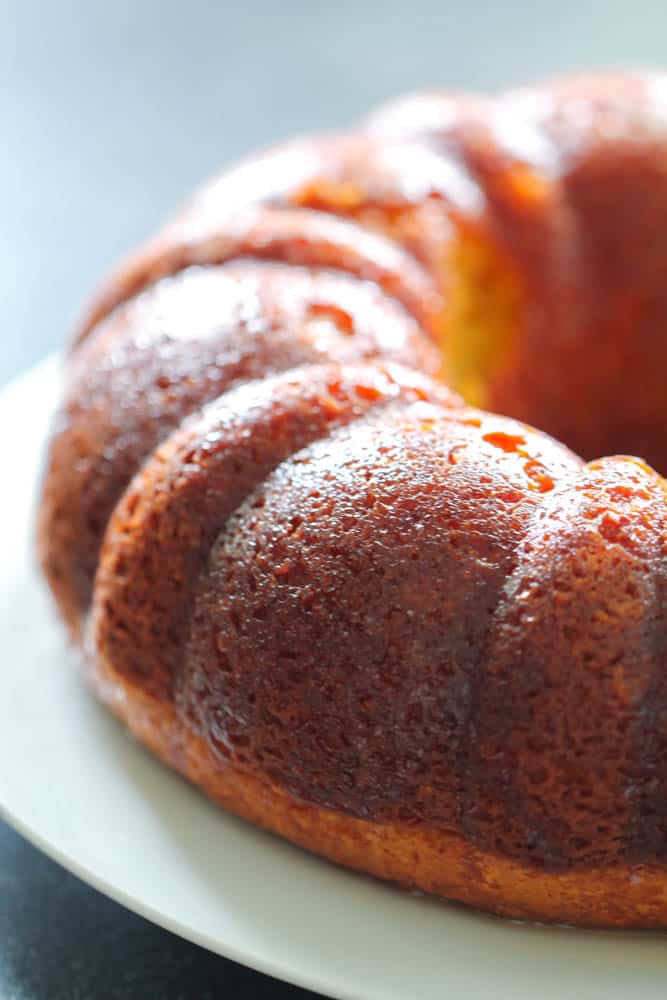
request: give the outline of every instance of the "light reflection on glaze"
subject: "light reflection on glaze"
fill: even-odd
[[[75,558],[51,578],[83,577],[85,596],[76,612],[85,619],[106,514],[112,513],[94,598],[94,639],[117,671],[191,715],[208,740],[299,797],[359,817],[458,831],[475,844],[538,865],[582,866],[632,857],[664,858],[666,540],[665,483],[653,470],[630,458],[609,458],[583,467],[563,446],[511,419],[459,408],[440,386],[407,373],[306,366],[315,356],[405,349],[411,365],[431,356],[408,312],[430,330],[417,304],[435,281],[409,252],[344,220],[290,206],[319,183],[341,191],[389,233],[394,209],[440,196],[445,220],[453,209],[470,224],[482,221],[520,265],[532,293],[524,335],[533,363],[519,371],[511,406],[537,401],[539,414],[584,435],[596,413],[620,435],[631,425],[656,428],[664,456],[664,363],[637,369],[639,335],[662,334],[667,201],[653,142],[666,113],[662,78],[625,77],[516,92],[488,104],[441,102],[430,96],[401,139],[376,135],[299,142],[233,171],[215,183],[113,283],[97,319],[124,302],[75,354],[65,432],[70,447],[51,481],[61,515],[79,503],[80,524],[62,550]],[[279,351],[272,342],[259,368],[261,336],[282,331],[291,372],[273,377]],[[219,288],[237,269],[248,269],[238,297]],[[266,300],[259,286],[273,270],[289,274]],[[246,260],[190,272],[187,267],[265,255],[280,265]],[[238,326],[239,339],[210,354],[211,342]],[[75,550],[86,529],[95,543]]]

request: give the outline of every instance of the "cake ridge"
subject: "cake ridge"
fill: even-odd
[[[450,405],[459,405],[456,397],[432,386],[418,374],[389,365],[362,367],[329,365],[292,368],[278,375],[244,383],[208,405],[201,413],[196,413],[159,447],[124,493],[108,527],[95,582],[96,596],[90,628],[95,648],[115,662],[122,659],[133,674],[142,676],[150,691],[157,682],[161,698],[172,699],[172,669],[156,666],[165,653],[181,656],[186,620],[178,609],[194,587],[208,551],[225,524],[255,485],[275,467],[314,438],[328,435],[335,425],[357,419],[370,407],[382,406],[402,395],[428,394]],[[154,677],[145,676],[144,663],[153,663]],[[163,580],[162,589],[156,590],[146,580]],[[172,650],[169,646],[173,627],[179,628]],[[156,635],[164,636],[155,649]]]
[[[378,110],[357,132],[301,139],[248,161],[205,186],[179,216],[116,271],[90,308],[69,355],[68,390],[55,424],[38,529],[43,568],[97,693],[145,744],[219,802],[267,829],[354,868],[505,914],[610,926],[667,926],[667,680],[667,502],[665,428],[667,168],[666,74],[580,76],[490,97],[426,94]]]

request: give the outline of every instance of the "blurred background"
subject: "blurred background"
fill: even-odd
[[[2,323],[0,385],[64,342],[85,298],[113,260],[149,233],[193,187],[223,163],[290,133],[349,125],[376,102],[402,91],[428,87],[492,90],[564,71],[607,67],[658,66],[666,61],[667,2],[660,0],[341,0],[326,5],[312,0],[245,0],[235,3],[207,0],[0,0],[0,299]],[[74,1000],[103,997],[197,1000],[219,997],[306,997],[305,993],[245,971],[178,940],[134,917],[64,873],[0,823],[0,997],[22,1000]]]
[[[89,292],[111,262],[154,228],[197,183],[219,166],[254,148],[295,132],[349,125],[377,101],[405,90],[431,86],[491,90],[563,71],[597,67],[658,65],[666,59],[667,5],[664,0],[415,0],[340,0],[326,5],[315,0],[186,0],[0,0],[0,298],[3,324],[0,384],[62,343]]]

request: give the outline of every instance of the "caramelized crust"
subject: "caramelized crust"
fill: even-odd
[[[335,269],[378,284],[387,294],[397,299],[430,334],[439,328],[443,306],[441,292],[425,269],[409,254],[392,242],[349,221],[302,209],[279,210],[264,207],[239,211],[230,218],[205,220],[196,215],[192,219],[186,214],[180,222],[174,223],[123,263],[93,301],[75,339],[75,347],[116,307],[135,296],[158,280],[192,266],[210,266],[241,258],[253,258],[309,267]]]
[[[666,858],[664,786],[657,776],[665,772],[661,756],[664,709],[662,682],[665,661],[667,573],[666,496],[664,480],[637,460],[615,457],[589,464],[575,481],[548,494],[519,546],[517,561],[496,612],[483,685],[478,700],[464,833],[478,842],[492,839],[501,852],[561,868],[580,863],[599,866],[618,859]]]
[[[330,435],[333,429],[355,420],[367,411],[402,399],[431,398],[453,409],[461,405],[457,397],[417,373],[389,366],[360,368],[325,365],[294,369],[281,375],[252,382],[226,394],[168,439],[141,471],[123,497],[108,528],[98,570],[91,623],[94,648],[135,681],[140,678],[148,690],[170,700],[173,695],[175,671],[180,667],[197,580],[207,563],[211,546],[233,512],[274,469],[312,442]]]
[[[499,246],[514,259],[525,284],[525,309],[513,365],[488,385],[483,404],[542,427],[588,459],[614,452],[637,454],[661,471],[667,471],[667,447],[663,430],[667,409],[662,373],[667,363],[667,284],[664,280],[664,234],[667,230],[667,159],[665,152],[666,75],[655,72],[577,77],[511,92],[486,102],[457,104],[450,96],[433,94],[402,99],[375,114],[368,125],[378,137],[420,137],[463,166],[485,193],[488,209],[487,224]]]
[[[51,446],[40,518],[40,549],[45,572],[71,633],[84,648],[92,686],[143,742],[217,801],[253,822],[350,867],[503,914],[611,926],[667,926],[667,549],[665,481],[639,458],[596,456],[621,449],[667,469],[665,371],[667,359],[665,76],[636,74],[561,81],[488,99],[432,94],[402,100],[377,113],[359,134],[299,140],[247,161],[206,185],[177,218],[116,272],[95,300],[70,352],[67,390]]]
[[[432,829],[408,823],[374,823],[295,799],[264,776],[251,773],[231,759],[224,760],[167,703],[153,699],[142,690],[114,675],[100,657],[91,664],[89,679],[96,694],[153,753],[204,791],[213,801],[250,822],[308,850],[347,867],[405,887],[431,893],[506,917],[611,928],[663,928],[667,911],[667,877],[663,864],[618,861],[593,868],[548,871],[474,845],[468,837],[442,829]]]
[[[239,383],[307,363],[383,358],[399,361],[433,373],[439,368],[438,353],[408,314],[378,288],[346,276],[269,263],[233,262],[225,266],[186,270],[162,281],[117,310],[77,351],[70,366],[67,394],[58,420],[59,428],[51,449],[40,519],[45,572],[58,597],[60,609],[74,635],[79,634],[82,618],[89,606],[101,542],[112,511],[141,463],[184,417]]]
[[[514,559],[516,547],[548,485],[576,472],[579,462],[558,445],[506,419],[401,400],[380,413],[375,410],[286,460],[245,499],[211,548],[208,562],[196,585],[189,643],[183,655],[176,695],[179,704],[213,745],[235,750],[238,761],[263,772],[297,798],[379,822],[400,821],[458,829],[461,821],[461,790],[467,786],[470,727],[494,608]],[[510,451],[509,440],[522,443]]]

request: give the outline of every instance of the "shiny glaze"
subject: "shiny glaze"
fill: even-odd
[[[241,258],[269,260],[300,266],[338,270],[378,284],[407,308],[428,332],[435,334],[443,307],[442,295],[429,274],[413,256],[379,233],[368,231],[351,220],[339,219],[323,213],[295,208],[283,209],[250,207],[236,212],[223,222],[211,220],[205,226],[200,216],[170,226],[120,267],[111,282],[103,288],[91,305],[76,337],[75,346],[82,342],[107,315],[158,280],[192,266],[212,266]]]
[[[247,383],[227,392],[165,442],[134,480],[115,511],[106,536],[97,577],[90,638],[97,654],[121,666],[122,673],[168,701],[172,698],[186,642],[195,587],[207,561],[212,544],[238,506],[277,467],[312,442],[330,436],[335,429],[358,419],[370,409],[384,408],[401,400],[432,399],[449,410],[461,407],[460,399],[419,373],[385,364],[377,366],[310,365]]]
[[[421,403],[399,402],[379,414],[375,411],[291,456],[253,490],[220,533],[196,587],[192,626],[176,697],[205,736],[301,799],[377,821],[404,821],[460,830],[476,704],[494,612],[518,546],[543,495],[531,472],[537,462],[556,481],[575,475],[580,463],[562,447],[522,427],[523,451],[506,452],[484,439],[497,430],[518,431],[513,421]]]
[[[79,346],[70,366],[68,387],[50,454],[40,527],[46,557],[44,569],[59,595],[60,608],[73,631],[77,634],[90,602],[100,546],[110,514],[144,459],[187,415],[239,383],[304,364],[333,360],[343,362],[383,357],[435,373],[440,365],[436,349],[404,309],[375,285],[358,281],[350,276],[269,263],[236,261],[224,266],[185,270],[156,284],[118,310]]]
[[[373,115],[364,134],[323,136],[291,142],[246,161],[205,185],[174,222],[119,269],[92,305],[78,336],[82,337],[111,310],[159,278],[193,264],[208,265],[243,256],[282,260],[306,266],[334,267],[383,284],[437,339],[447,327],[442,275],[453,225],[479,230],[523,276],[527,299],[520,331],[521,351],[512,367],[489,386],[488,407],[542,427],[589,459],[608,452],[637,453],[657,467],[667,469],[661,421],[667,417],[660,374],[667,355],[662,329],[667,311],[661,238],[667,224],[667,170],[663,148],[667,105],[667,85],[662,74],[612,74],[555,82],[486,99],[433,93],[400,100]],[[628,393],[621,415],[616,401],[630,383],[641,391]]]
[[[589,459],[613,452],[639,455],[662,471],[667,471],[667,447],[663,429],[667,415],[662,373],[667,363],[667,284],[664,280],[664,234],[667,230],[667,76],[655,72],[576,77],[510,92],[492,100],[458,103],[445,93],[403,98],[374,114],[367,127],[380,136],[418,136],[461,164],[485,192],[488,208],[487,224],[497,241],[514,257],[526,279],[529,301],[521,337],[522,351],[508,376],[490,388],[488,406],[540,426]]]
[[[76,339],[80,340],[118,304],[133,296],[157,278],[192,264],[215,264],[240,256],[261,257],[320,267],[332,267],[380,282],[432,329],[431,313],[441,311],[440,290],[422,265],[434,264],[438,244],[447,238],[449,209],[456,206],[461,215],[483,216],[484,194],[461,167],[420,143],[358,135],[344,135],[288,143],[247,161],[206,184],[179,216],[118,269],[90,307]],[[381,236],[395,235],[395,216],[417,216],[405,240],[409,253]],[[349,223],[333,220],[331,216],[349,217]],[[309,214],[289,210],[307,208]],[[356,218],[368,228],[352,224]]]
[[[528,296],[516,365],[489,390],[496,406],[555,432],[587,458],[623,447],[667,468],[665,390],[667,300],[662,243],[667,227],[665,78],[647,75],[583,79],[482,99],[430,95],[392,106],[367,123],[367,134],[299,141],[247,162],[205,187],[179,217],[116,273],[92,308],[70,359],[69,390],[53,442],[41,518],[42,557],[62,613],[94,662],[197,736],[223,773],[225,761],[278,787],[282,796],[371,823],[412,825],[427,836],[455,835],[484,852],[552,871],[662,861],[666,855],[665,483],[652,469],[629,457],[583,463],[566,448],[522,423],[468,408],[433,380],[439,359],[427,336],[440,336],[446,311],[441,272],[450,240],[467,228],[501,248],[520,270]],[[381,358],[404,362],[427,375],[370,363]]]

